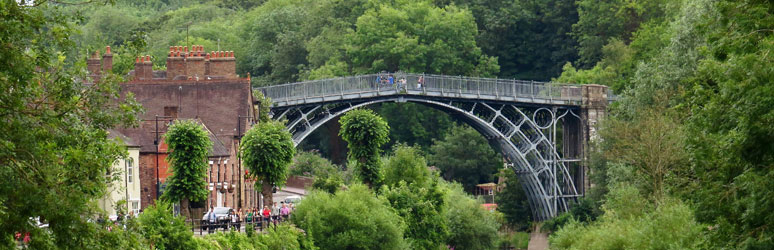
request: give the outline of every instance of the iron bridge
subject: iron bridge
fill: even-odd
[[[292,134],[293,141],[297,145],[318,128],[332,119],[354,109],[382,102],[414,102],[439,109],[466,122],[486,137],[492,146],[503,155],[507,167],[515,171],[527,195],[534,217],[538,220],[546,220],[566,211],[584,193],[583,146],[586,142],[583,130],[587,121],[582,117],[583,97],[581,86],[531,81],[420,74],[410,74],[394,73],[393,85],[388,83],[386,74],[375,74],[293,83],[255,89],[272,100],[271,115],[273,119],[287,120],[287,128]]]

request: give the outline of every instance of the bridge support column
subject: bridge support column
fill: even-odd
[[[590,143],[598,138],[597,126],[598,122],[605,118],[607,114],[608,97],[607,94],[608,87],[603,85],[591,84],[586,85],[581,85],[582,99],[581,113],[583,141],[583,156],[584,164],[582,164],[583,171],[583,187],[581,193],[586,194],[586,190],[587,190],[594,185],[589,180],[590,171],[587,163],[590,149]]]

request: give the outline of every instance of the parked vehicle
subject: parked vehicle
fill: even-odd
[[[284,199],[285,203],[293,203],[297,205],[299,204],[302,199],[302,197],[297,195],[292,195],[294,196],[289,196]]]
[[[215,207],[212,212],[214,212],[216,216],[216,220],[214,224],[210,221],[210,211],[208,211],[203,215],[201,226],[202,230],[209,228],[207,227],[216,228],[221,227],[219,228],[227,229],[229,220],[230,222],[229,215],[230,207]]]

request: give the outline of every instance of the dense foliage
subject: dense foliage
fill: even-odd
[[[148,207],[141,213],[137,219],[140,225],[140,233],[147,240],[149,245],[158,249],[192,249],[196,247],[190,227],[185,222],[185,217],[173,215],[172,204],[164,201],[159,201]]]
[[[396,148],[393,155],[388,160],[385,169],[385,188],[381,194],[402,218],[406,224],[405,237],[413,249],[437,249],[445,243],[448,236],[447,221],[445,217],[447,199],[446,195],[447,191],[439,183],[439,178],[431,173],[424,159],[416,148],[409,147],[401,145]]]
[[[382,178],[381,167],[382,163],[380,157],[381,147],[388,139],[389,127],[382,117],[376,115],[373,111],[366,109],[356,109],[347,113],[340,119],[341,127],[340,135],[348,144],[348,155],[349,159],[357,163],[356,170],[358,175],[362,181],[371,187],[378,188],[382,182]]]
[[[34,6],[21,5],[18,1],[1,1],[0,7],[0,89],[0,198],[0,248],[13,248],[13,234],[29,232],[32,239],[30,247],[37,248],[94,249],[108,247],[109,243],[99,236],[109,234],[87,219],[96,217],[98,210],[92,201],[105,195],[107,184],[117,178],[110,171],[115,161],[126,155],[126,148],[118,141],[109,140],[107,129],[115,126],[135,124],[136,115],[141,109],[130,96],[124,101],[119,101],[117,78],[107,72],[99,84],[93,84],[86,76],[84,54],[78,54],[70,37],[76,30],[73,24],[81,16],[64,14],[56,5],[44,2]],[[49,225],[48,229],[38,228],[35,218]]]
[[[297,207],[291,220],[307,233],[321,249],[397,249],[404,246],[403,235],[403,229],[404,225],[400,218],[384,202],[377,198],[369,188],[363,185],[354,185],[345,191],[339,191],[334,194],[323,192],[314,192],[307,196]]]
[[[70,249],[125,248],[135,240],[119,241],[120,235],[88,221],[97,214],[91,201],[103,195],[112,177],[106,171],[124,151],[117,143],[107,140],[107,128],[134,123],[139,108],[130,96],[119,103],[115,75],[105,74],[99,84],[88,84],[82,56],[110,44],[114,53],[114,72],[121,77],[132,69],[137,55],[151,54],[157,70],[162,68],[169,46],[201,44],[208,50],[236,50],[239,74],[251,73],[256,86],[385,70],[530,79],[608,85],[622,96],[611,108],[608,120],[599,127],[601,140],[592,148],[589,164],[595,185],[567,219],[568,225],[559,229],[552,240],[557,248],[774,248],[772,178],[774,174],[773,84],[772,63],[774,8],[767,0],[683,0],[612,0],[486,1],[482,0],[384,1],[297,0],[135,1],[118,0],[103,4],[69,4],[59,1],[2,1],[1,7],[0,62],[0,129],[2,150],[0,154],[0,233],[32,232],[31,248],[65,248]],[[378,136],[377,144],[391,146],[400,142],[432,148],[427,161],[441,169],[441,175],[467,187],[490,180],[502,163],[473,129],[453,128],[453,120],[419,105],[385,104],[378,108],[392,126]],[[480,213],[476,202],[439,182],[452,202],[444,202],[443,214],[448,232],[427,236],[427,242],[412,242],[415,232],[397,233],[400,246],[436,245],[445,233],[445,244],[462,248],[489,246],[489,231],[495,223],[469,215]],[[270,163],[286,167],[293,155],[293,142],[288,143],[280,125],[273,125],[278,137],[269,144],[283,155]],[[390,182],[392,195],[421,202],[433,200],[400,180]],[[368,181],[376,181],[381,163],[378,147],[369,147]],[[410,207],[398,206],[386,210],[403,210],[398,228],[442,228],[412,223]],[[265,187],[284,181],[285,167],[267,171]],[[625,217],[634,205],[618,205],[622,194],[643,204],[633,216]],[[343,186],[335,178],[326,178],[320,186],[333,193]],[[48,230],[39,229],[31,222],[37,217],[51,225]],[[344,150],[343,141],[326,149],[332,155]],[[372,202],[388,203],[387,198],[368,194]],[[2,237],[2,245],[13,248],[10,237]],[[686,227],[676,229],[670,221],[682,222]],[[433,210],[416,211],[434,218]],[[595,237],[613,232],[622,237]],[[656,236],[661,242],[642,241]],[[262,105],[261,120],[268,114]],[[216,244],[193,238],[196,243]],[[394,175],[395,180],[412,176]]]
[[[295,154],[295,147],[290,134],[285,128],[284,123],[275,121],[265,121],[255,125],[246,132],[240,143],[240,156],[249,173],[250,177],[254,177],[258,181],[255,185],[261,185],[261,192],[264,198],[264,204],[272,204],[272,187],[276,186],[280,187],[285,184],[288,176],[288,168],[291,163]]]
[[[503,214],[508,224],[517,230],[526,230],[532,220],[532,212],[528,204],[526,193],[517,176],[512,169],[505,169],[499,173],[505,180],[505,187],[495,195],[495,203],[498,205],[497,210]]]
[[[451,180],[456,181],[462,184],[466,190],[472,191],[477,184],[491,182],[495,181],[494,176],[503,166],[502,156],[494,151],[489,145],[485,138],[472,128],[467,126],[454,126],[446,135],[442,140],[435,141],[430,150],[430,154],[428,160],[430,164],[440,169],[443,177],[447,180]]]
[[[624,92],[623,98],[612,110],[612,117],[600,128],[602,139],[592,162],[592,178],[599,181],[592,193],[595,200],[592,204],[603,204],[600,219],[587,225],[572,223],[560,230],[552,241],[556,247],[602,249],[621,246],[632,248],[665,248],[664,242],[680,248],[726,248],[765,249],[774,247],[771,210],[774,206],[771,182],[773,157],[771,115],[772,96],[771,47],[772,5],[765,1],[669,1],[656,5],[652,2],[632,5],[640,19],[633,29],[622,29],[602,46],[601,59],[589,71],[567,66],[559,81],[602,82]],[[620,218],[614,214],[626,213],[632,206],[607,206],[617,201],[622,190],[635,190],[643,197],[637,198],[649,206],[635,205],[641,211],[633,218]],[[606,238],[602,242],[592,234],[608,234],[614,231],[623,238]],[[593,22],[604,21],[617,15],[599,12],[608,17]],[[648,238],[664,239],[657,242],[643,240]],[[674,234],[660,235],[663,230]],[[622,15],[628,19],[636,15]]]
[[[450,235],[447,240],[447,244],[458,249],[490,249],[494,248],[497,241],[497,231],[500,226],[492,212],[483,209],[478,201],[472,198],[464,192],[461,186],[456,184],[447,184],[449,191],[448,198],[450,202],[448,204],[448,210],[445,214]]]
[[[189,215],[187,210],[189,206],[189,202],[198,202],[207,198],[208,193],[206,180],[208,165],[206,161],[212,144],[204,127],[197,122],[192,120],[178,120],[170,126],[167,132],[164,136],[164,140],[167,145],[170,152],[167,159],[171,167],[172,173],[167,183],[167,187],[163,197],[172,201],[181,203],[182,213],[185,217]]]

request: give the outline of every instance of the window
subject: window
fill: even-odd
[[[178,107],[174,106],[167,106],[165,107],[164,108],[164,116],[171,117],[172,119],[176,119],[178,115]]]
[[[133,158],[128,158],[126,159],[127,171],[127,182],[129,183],[133,183]]]
[[[133,214],[137,215],[139,212],[140,207],[139,202],[140,201],[134,200],[136,201],[131,201],[131,211],[133,211]]]

